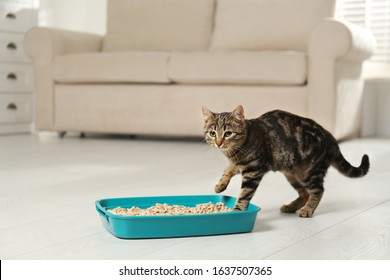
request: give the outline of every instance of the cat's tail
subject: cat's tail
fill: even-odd
[[[350,164],[339,151],[335,157],[334,158],[331,164],[340,172],[344,175],[351,178],[356,178],[361,177],[367,174],[370,165],[369,161],[369,157],[365,154],[362,158],[361,163],[359,167],[355,167]]]

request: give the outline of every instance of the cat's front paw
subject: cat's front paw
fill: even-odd
[[[233,209],[233,212],[246,211],[248,207],[248,203],[247,202],[241,203],[243,202],[240,202],[236,203]]]
[[[215,193],[220,193],[226,190],[227,186],[219,184],[217,186],[216,184],[214,191],[215,189]]]
[[[313,216],[314,212],[313,210],[309,208],[304,207],[300,209],[297,213],[299,217],[306,218],[311,218]]]

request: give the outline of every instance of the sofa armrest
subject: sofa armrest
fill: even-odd
[[[24,39],[24,47],[26,54],[33,59],[46,60],[52,60],[56,55],[81,52],[97,52],[101,50],[103,40],[103,36],[94,34],[50,28],[34,27],[27,32]]]
[[[24,46],[26,54],[32,58],[34,68],[35,84],[35,127],[39,130],[53,130],[55,126],[54,109],[54,83],[52,77],[52,63],[55,57],[62,54],[82,52],[97,52],[101,50],[103,37],[98,35],[48,28],[35,27],[28,31],[24,39]]]
[[[308,46],[308,116],[316,120],[332,133],[338,139],[343,139],[357,136],[360,125],[362,92],[363,88],[362,69],[363,62],[373,54],[376,43],[374,36],[367,30],[356,25],[332,19],[326,19],[315,25],[310,35]]]
[[[315,25],[310,35],[308,50],[309,56],[320,56],[340,60],[363,61],[369,58],[374,53],[376,42],[374,36],[370,31],[354,24],[334,19],[325,19]]]

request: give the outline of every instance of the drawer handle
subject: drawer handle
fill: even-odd
[[[17,45],[15,43],[11,42],[7,44],[7,49],[12,50],[17,50]]]
[[[7,105],[7,109],[9,110],[16,111],[17,109],[17,105],[14,103],[10,103]]]
[[[16,19],[16,14],[12,13],[7,13],[6,16],[7,19]]]
[[[17,75],[14,73],[10,73],[7,75],[7,79],[10,80],[17,80]]]

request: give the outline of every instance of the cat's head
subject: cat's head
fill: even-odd
[[[246,130],[244,114],[244,108],[240,105],[232,112],[215,113],[204,107],[203,108],[203,113],[205,125],[204,126],[205,136],[205,140],[212,146],[220,149],[223,151],[228,151],[241,143],[246,134]]]

